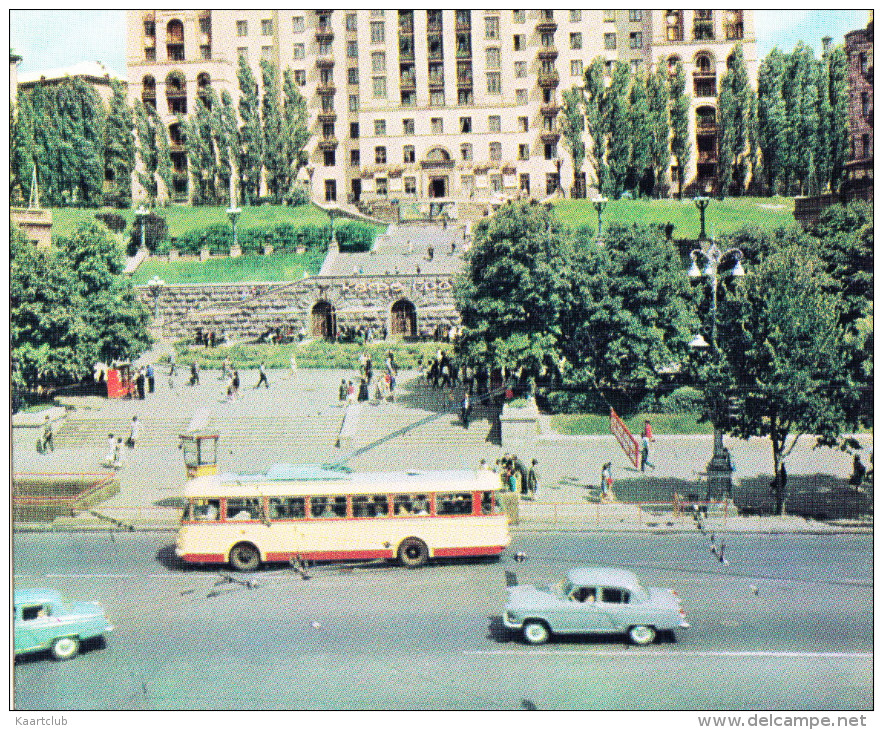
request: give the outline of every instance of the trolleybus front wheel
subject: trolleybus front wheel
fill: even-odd
[[[239,543],[232,548],[230,552],[229,561],[232,567],[239,571],[254,571],[260,566],[260,555],[256,547],[249,543]]]
[[[408,568],[415,568],[423,566],[428,561],[429,555],[429,551],[427,546],[421,539],[414,537],[410,537],[403,540],[398,551],[398,558],[401,564]]]

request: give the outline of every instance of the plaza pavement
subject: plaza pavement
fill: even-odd
[[[140,442],[133,451],[125,449],[126,464],[117,472],[120,493],[95,508],[101,514],[142,529],[172,528],[177,523],[185,471],[177,436],[190,428],[216,429],[220,435],[219,470],[255,474],[275,463],[320,463],[341,461],[355,450],[436,412],[442,416],[345,462],[354,470],[443,469],[475,469],[482,458],[491,465],[507,451],[514,451],[527,467],[537,457],[542,481],[536,501],[521,501],[518,529],[641,530],[695,530],[693,516],[672,510],[672,493],[705,499],[704,470],[712,450],[712,436],[657,436],[650,456],[655,468],[642,475],[628,461],[613,436],[561,436],[544,429],[535,442],[502,448],[494,439],[499,435],[489,411],[477,408],[468,431],[453,411],[459,391],[430,389],[416,371],[401,372],[397,402],[363,403],[347,428],[352,437],[337,445],[346,407],[337,399],[340,380],[356,377],[356,370],[269,370],[270,388],[255,389],[257,371],[242,371],[241,399],[226,403],[218,371],[202,371],[200,385],[188,387],[189,372],[182,368],[170,379],[167,366],[160,366],[155,392],[143,400],[110,400],[94,397],[66,399],[67,412],[56,409],[56,451],[40,456],[34,446],[43,414],[17,414],[13,419],[13,473],[108,473],[99,465],[107,450],[107,433],[126,436],[133,414],[143,423]],[[717,530],[830,532],[873,529],[869,519],[816,521],[792,516],[737,516],[731,504],[710,509],[707,524]],[[787,460],[790,484],[809,477],[841,490],[852,469],[851,456],[834,449],[812,449],[813,439],[805,436]],[[772,471],[769,441],[724,439],[735,465],[735,482],[768,484]],[[618,503],[600,504],[596,498],[601,465],[612,460]],[[56,518],[54,529],[107,528],[112,524],[85,512],[74,518]],[[873,436],[861,436],[866,462]]]

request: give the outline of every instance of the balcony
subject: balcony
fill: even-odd
[[[410,21],[404,22],[400,20],[399,25],[399,34],[404,35],[413,35],[414,30],[413,27],[413,23]]]
[[[467,88],[472,87],[473,83],[473,77],[471,73],[467,75],[458,75],[457,80],[457,86],[461,88]]]
[[[441,34],[443,29],[441,21],[433,21],[427,23],[427,32],[432,33]]]
[[[317,86],[317,93],[322,94],[334,94],[336,90],[333,80],[320,80]]]
[[[557,87],[559,80],[559,73],[555,70],[550,71],[542,71],[539,73],[538,80],[539,85],[546,88]]]
[[[717,152],[715,151],[699,151],[697,154],[697,162],[701,164],[710,163],[717,163],[718,159]]]
[[[706,134],[716,134],[718,130],[716,122],[714,119],[699,119],[696,123],[696,129],[697,133]]]
[[[457,21],[455,27],[457,32],[471,32],[471,21]]]
[[[561,108],[561,106],[555,103],[551,103],[547,104],[543,104],[540,108],[540,111],[542,115],[547,117],[552,116],[552,117],[557,116]]]
[[[543,130],[545,131],[541,131],[540,136],[541,141],[545,143],[557,143],[560,138],[560,133],[556,131]]]
[[[316,40],[319,42],[331,42],[335,36],[330,23],[326,25],[321,24],[317,27],[316,34]]]
[[[430,49],[428,52],[428,60],[433,61],[443,61],[443,51],[440,47],[439,49]]]
[[[711,76],[712,77],[698,79],[694,78],[694,96],[698,98],[712,98],[717,96],[716,83],[715,77]]]
[[[557,24],[553,17],[543,17],[537,22],[536,29],[539,33],[546,32],[555,32],[557,29]]]
[[[411,74],[400,75],[400,88],[403,90],[412,90],[416,89],[416,80],[415,75]]]
[[[332,150],[336,148],[338,144],[338,140],[333,135],[328,137],[324,137],[319,139],[318,145],[319,149],[326,150]]]
[[[428,83],[430,88],[444,88],[444,77],[441,75],[431,74],[428,79]]]
[[[326,54],[318,55],[316,59],[316,63],[317,67],[322,68],[330,68],[334,66],[334,60],[333,56],[330,53]]]
[[[538,52],[538,58],[545,60],[555,60],[558,56],[558,52],[556,47],[554,45],[550,46],[545,46],[540,48]]]
[[[337,114],[332,110],[323,110],[318,113],[317,118],[320,123],[334,123],[337,118]]]

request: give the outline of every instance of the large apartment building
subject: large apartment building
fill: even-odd
[[[526,193],[540,199],[562,187],[572,194],[594,194],[594,177],[587,162],[576,187],[570,156],[562,143],[558,120],[563,90],[583,84],[583,72],[595,57],[626,62],[634,74],[683,61],[692,100],[690,128],[693,152],[684,176],[687,187],[707,193],[717,179],[717,93],[735,42],[741,42],[751,80],[756,83],[757,58],[751,10],[593,10],[583,9],[479,10],[309,10],[128,10],[127,60],[130,97],[153,105],[170,130],[176,175],[172,198],[188,199],[187,154],[176,126],[176,115],[192,113],[195,99],[209,84],[238,98],[237,59],[244,55],[260,80],[259,60],[271,59],[280,70],[291,68],[309,107],[311,137],[306,174],[314,201],[370,201],[378,198],[488,200],[496,194]],[[136,185],[136,199],[144,194]]]

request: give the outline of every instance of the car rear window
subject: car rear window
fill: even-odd
[[[611,588],[606,588],[602,588],[602,602],[607,603],[629,603],[629,592],[623,589]]]

